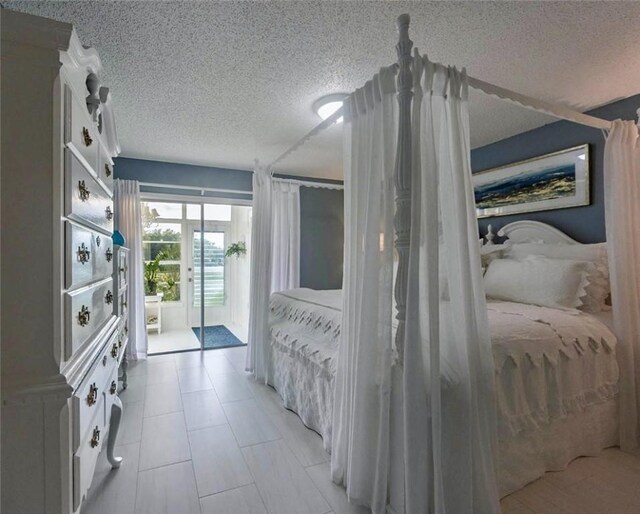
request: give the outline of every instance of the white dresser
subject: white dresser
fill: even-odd
[[[109,90],[101,83],[102,69],[97,50],[83,47],[71,25],[2,9],[1,156],[1,276],[2,512],[8,514],[79,513],[94,472],[97,457],[104,445],[113,468],[118,468],[121,460],[112,454],[122,409],[118,394],[118,372],[127,344],[126,298],[127,251],[113,246],[113,159],[119,152]]]

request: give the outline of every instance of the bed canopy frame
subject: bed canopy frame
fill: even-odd
[[[493,97],[516,104],[522,107],[547,114],[555,117],[587,126],[603,130],[610,130],[612,122],[571,109],[565,106],[554,104],[525,95],[516,92],[467,75],[469,87],[473,88]],[[273,167],[285,159],[292,153],[301,147],[308,141],[335,123],[343,116],[343,108],[340,108],[317,125],[270,163],[269,167]],[[413,44],[409,37],[408,31],[410,22],[410,14],[402,14],[397,19],[396,23],[399,33],[399,41],[396,47],[398,54],[398,60],[393,66],[397,70],[400,66],[401,60],[405,56],[400,54],[401,48],[405,48],[410,66],[410,55]],[[639,123],[640,126],[640,107],[638,111]]]

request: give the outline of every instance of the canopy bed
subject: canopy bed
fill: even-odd
[[[344,106],[277,158],[276,162],[344,115],[345,231],[343,291],[284,290],[269,297],[272,262],[271,166],[257,167],[254,176],[254,211],[250,325],[247,368],[258,380],[272,384],[309,427],[319,431],[331,453],[332,480],[345,486],[351,502],[369,506],[374,513],[498,513],[498,496],[515,490],[550,469],[559,469],[572,459],[618,443],[627,450],[638,446],[637,398],[640,351],[640,297],[640,243],[631,244],[640,222],[640,206],[633,204],[632,221],[624,220],[623,206],[631,208],[632,191],[640,192],[640,147],[634,122],[609,122],[521,95],[467,76],[465,71],[432,62],[413,49],[408,34],[409,16],[399,16],[398,63],[384,68],[346,100]],[[551,227],[529,222],[504,227],[508,244],[479,246],[471,176],[467,99],[468,87],[579,123],[607,131],[607,248],[612,261],[613,322],[603,317],[603,281],[608,281],[605,249],[582,246]],[[521,278],[525,269],[545,287],[532,287],[529,299]],[[583,298],[592,298],[593,314],[576,309],[588,304]]]
[[[618,370],[615,353],[616,339],[611,330],[611,313],[607,311],[594,313],[491,299],[487,303],[498,409],[498,453],[497,462],[499,493],[503,496],[518,489],[550,470],[563,469],[568,462],[581,455],[594,455],[602,449],[618,443],[617,398]],[[319,291],[307,289],[295,289],[274,293],[271,298],[270,342],[271,346],[268,381],[280,394],[286,407],[296,412],[306,425],[322,435],[326,450],[330,451],[334,388],[342,320],[342,294],[341,290]],[[546,245],[579,245],[556,229],[538,222],[516,222],[503,228],[500,235],[508,235],[508,242],[503,247],[519,249],[521,243],[533,241],[542,248]],[[581,245],[587,251],[601,249],[603,245]]]

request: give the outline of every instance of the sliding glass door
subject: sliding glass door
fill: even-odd
[[[216,348],[245,343],[248,322],[249,248],[252,207],[206,203],[155,201],[150,199],[142,202],[145,258],[145,268],[147,272],[146,311],[150,354],[166,352]],[[229,247],[245,249],[225,255]]]

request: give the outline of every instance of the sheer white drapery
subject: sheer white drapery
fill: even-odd
[[[250,304],[246,366],[246,370],[252,372],[257,381],[266,381],[267,375],[269,352],[269,330],[268,326],[270,289],[271,285],[272,239],[272,192],[273,182],[269,168],[261,167],[257,161],[253,176],[253,194],[251,250],[250,291]]]
[[[145,313],[144,290],[144,257],[142,247],[143,234],[140,199],[139,183],[135,181],[117,179],[114,184],[115,220],[115,228],[120,231],[126,240],[126,246],[129,250],[129,279],[127,291],[127,301],[129,308],[129,342],[127,348],[127,357],[132,360],[146,359],[148,347]]]
[[[300,225],[300,186],[285,180],[273,179],[272,184],[273,235],[272,254],[271,293],[299,287]]]
[[[395,209],[393,175],[396,146],[395,80],[391,69],[383,69],[375,79],[349,97],[345,133],[345,267],[342,339],[339,351],[332,442],[332,479],[345,485],[351,501],[371,506],[373,513],[384,513],[389,503],[397,513],[495,514],[500,512],[493,461],[495,438],[495,417],[492,356],[477,237],[477,225],[471,177],[466,75],[417,57],[414,62],[414,100],[412,108],[412,211],[404,349],[398,356],[402,364],[394,366],[392,281],[393,277],[393,214]]]
[[[405,512],[416,513],[489,514],[500,513],[493,459],[496,437],[492,354],[478,243],[475,203],[471,175],[466,73],[432,63],[425,58],[416,57],[414,61],[414,96],[412,116],[412,210],[405,339],[403,361]]]
[[[343,309],[342,338],[339,350],[333,418],[331,468],[333,480],[346,486],[348,495],[353,502],[370,506],[375,513],[385,512],[387,502],[390,432],[390,403],[392,348],[393,219],[394,207],[393,173],[397,132],[396,119],[395,76],[392,68],[384,68],[371,81],[351,95],[345,104],[347,112],[344,132],[345,174],[345,270],[343,282]]]
[[[620,443],[623,450],[637,450],[640,446],[640,240],[640,142],[637,125],[630,121],[614,121],[606,141],[604,158],[605,206],[606,231],[611,283],[614,328],[619,341],[617,352],[620,371]]]

